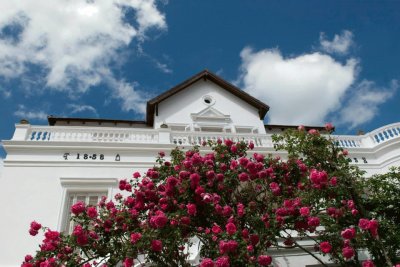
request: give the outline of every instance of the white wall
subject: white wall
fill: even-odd
[[[212,97],[215,101],[214,108],[225,115],[230,115],[232,121],[232,125],[243,126],[252,126],[258,128],[259,133],[265,133],[264,125],[263,121],[259,119],[258,109],[257,109],[246,102],[240,99],[226,90],[221,88],[212,82],[208,81],[200,80],[184,90],[168,98],[159,104],[158,111],[158,116],[155,117],[155,128],[159,128],[162,123],[172,123],[189,124],[193,122],[190,115],[193,113],[197,113],[208,107],[203,101],[203,96],[208,95]]]

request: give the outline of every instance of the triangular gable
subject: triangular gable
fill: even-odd
[[[208,80],[216,84],[221,88],[226,90],[257,109],[258,109],[259,117],[263,120],[270,107],[259,100],[255,98],[233,85],[207,70],[203,70],[203,71],[197,74],[185,81],[169,90],[158,96],[152,99],[147,102],[147,112],[146,123],[151,126],[153,126],[154,120],[154,115],[158,116],[158,104],[170,97],[174,95],[187,88],[201,79]]]
[[[221,112],[212,107],[208,107],[197,113],[192,113],[191,116],[194,122],[195,121],[206,120],[221,121],[226,122],[231,120],[230,117],[230,115],[225,115]]]

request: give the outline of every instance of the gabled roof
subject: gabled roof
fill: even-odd
[[[147,113],[146,122],[148,125],[153,126],[154,120],[154,114],[158,114],[158,104],[161,102],[187,88],[191,85],[202,79],[211,81],[244,101],[258,109],[260,119],[264,119],[265,116],[269,109],[269,106],[257,99],[248,94],[237,87],[226,81],[216,75],[206,69],[165,92],[152,99],[147,102]]]

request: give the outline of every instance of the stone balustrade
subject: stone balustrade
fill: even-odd
[[[143,143],[164,144],[187,145],[201,145],[204,141],[221,139],[223,142],[226,138],[235,141],[240,141],[253,142],[256,147],[272,147],[272,141],[271,134],[250,134],[199,132],[193,132],[171,131],[171,129],[153,129],[131,128],[93,127],[69,126],[37,126],[26,124],[17,124],[12,140],[35,142],[99,142],[122,143]],[[346,148],[371,148],[397,138],[400,140],[400,123],[395,123],[384,126],[364,135],[333,135],[332,138],[336,141],[339,146]]]

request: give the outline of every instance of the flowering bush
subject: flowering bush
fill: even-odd
[[[314,130],[307,132],[301,129],[274,137],[276,150],[287,150],[287,159],[254,153],[250,157],[246,154],[254,148],[255,144],[228,140],[204,143],[204,149],[197,147],[185,152],[175,148],[171,153],[171,159],[167,160],[162,152],[157,156],[157,165],[142,175],[136,171],[131,180],[120,180],[119,187],[126,195],[118,194],[111,200],[102,199],[97,207],[87,206],[81,202],[74,204],[71,209],[75,225],[72,234],[58,233],[32,221],[30,235],[36,235],[41,228],[45,231],[45,239],[34,257],[27,255],[22,265],[26,267],[35,266],[114,266],[121,261],[124,267],[134,266],[140,254],[156,266],[189,266],[187,247],[196,236],[201,242],[201,267],[248,266],[267,266],[272,265],[271,248],[299,248],[325,265],[320,255],[327,254],[337,263],[343,266],[384,266],[389,262],[379,237],[379,222],[373,218],[367,218],[360,197],[361,191],[358,180],[362,174],[357,168],[350,166],[343,150]],[[358,258],[357,250],[368,249],[373,259],[362,263]],[[315,241],[315,251],[311,252],[302,245],[302,239]]]

